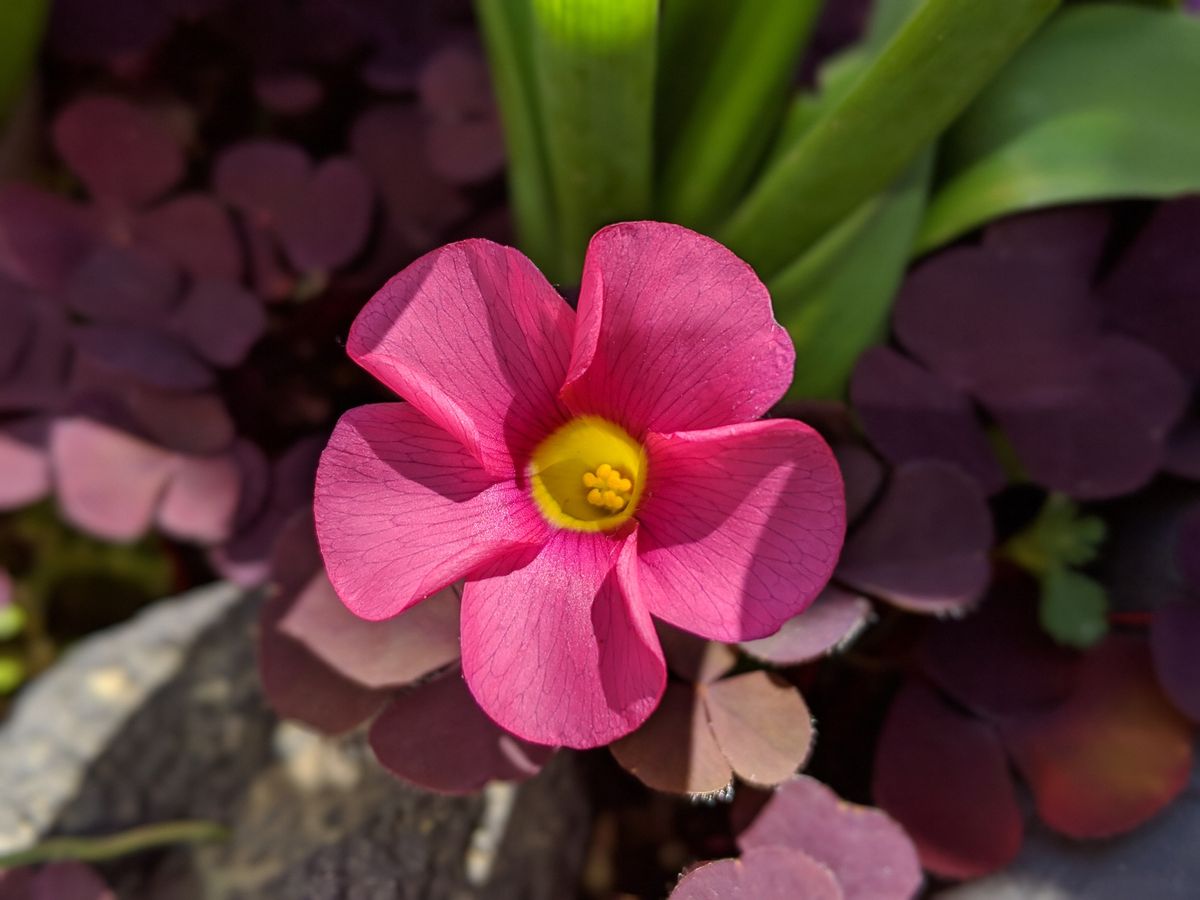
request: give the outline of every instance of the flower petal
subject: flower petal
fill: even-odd
[[[721,244],[680,226],[653,222],[633,222],[610,226],[595,234],[588,248],[579,303],[579,320],[564,397],[576,412],[597,414],[617,422],[634,434],[703,429],[755,420],[778,401],[792,380],[795,356],[791,340],[773,318],[769,294],[752,269]]]
[[[765,637],[807,607],[828,582],[844,537],[845,517],[842,482],[832,451],[811,428],[793,420],[772,420],[703,431],[648,436],[648,480],[639,518],[638,565],[644,600],[653,614],[680,628],[716,640],[731,642]]]
[[[479,790],[493,779],[522,781],[536,774],[555,751],[551,748],[531,745],[505,732],[483,714],[469,693],[459,673],[455,671],[396,695],[372,725],[369,738],[371,747],[382,765],[399,778],[429,790],[452,794],[468,793]]]
[[[567,418],[556,396],[566,375],[575,314],[530,261],[518,252],[480,239],[445,246],[420,258],[389,281],[364,307],[351,328],[346,349],[355,361],[459,440],[489,473],[508,475],[519,469],[537,443]]]
[[[529,741],[579,748],[602,746],[630,732],[646,720],[658,703],[665,687],[665,662],[650,619],[640,602],[634,565],[636,532],[619,541],[603,534],[557,531],[537,557],[520,569],[496,565],[479,581],[468,581],[463,596],[462,641],[464,675],[478,703],[499,725]]]
[[[547,527],[528,499],[519,494],[514,484],[489,477],[451,436],[407,403],[365,405],[348,411],[337,424],[318,466],[314,506],[318,536],[329,576],[344,604],[357,615],[374,621],[392,617],[477,568],[522,547],[542,543]]]

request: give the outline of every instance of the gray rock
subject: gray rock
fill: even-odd
[[[447,798],[404,787],[373,762],[361,733],[331,740],[275,720],[259,691],[253,641],[258,602],[223,586],[163,602],[133,622],[82,643],[25,694],[13,718],[0,733],[0,842],[15,850],[44,835],[106,833],[146,823],[187,818],[214,819],[232,830],[227,843],[146,853],[105,865],[102,870],[122,898],[237,900],[252,898],[362,898],[558,898],[574,894],[591,818],[580,779],[570,755],[562,754],[536,779],[519,787],[496,785],[479,797]]]

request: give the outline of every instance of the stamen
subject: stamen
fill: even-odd
[[[603,463],[596,468],[595,472],[585,473],[582,477],[583,486],[589,489],[585,497],[590,505],[602,508],[614,514],[626,507],[629,501],[629,495],[633,488],[633,480],[623,476],[621,472],[608,463]]]

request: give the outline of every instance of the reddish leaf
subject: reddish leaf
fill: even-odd
[[[172,328],[190,343],[201,356],[214,365],[229,367],[239,365],[266,328],[266,317],[260,300],[233,281],[204,279],[194,282],[172,320]]]
[[[759,671],[739,675],[703,686],[700,690],[707,710],[709,723],[716,741],[735,772],[744,780],[754,785],[771,786],[791,778],[807,759],[812,746],[813,728],[811,715],[799,692],[792,686],[764,672]]]
[[[232,530],[240,492],[240,475],[236,462],[231,455],[211,457],[179,457],[159,507],[157,517],[158,524],[164,532],[179,539],[204,544],[214,544],[227,538]]]
[[[739,645],[745,652],[758,659],[777,665],[785,666],[805,663],[842,648],[851,642],[868,621],[872,613],[871,604],[866,598],[829,584],[809,609],[787,621],[775,635]]]
[[[1150,638],[1155,668],[1160,684],[1177,708],[1194,721],[1200,722],[1200,622],[1200,603],[1184,601],[1170,605],[1156,611],[1152,620]]]
[[[153,115],[119,98],[106,96],[91,96],[76,100],[58,115],[53,128],[54,143],[59,154],[84,183],[94,198],[132,207],[140,206],[163,194],[179,180],[184,170],[183,152],[173,135]]]
[[[178,340],[164,333],[130,325],[96,325],[76,326],[74,337],[77,349],[90,363],[104,367],[117,374],[133,376],[159,388],[182,391],[202,390],[210,386],[214,380],[212,372]]]
[[[940,622],[929,629],[918,654],[924,672],[947,694],[979,715],[999,718],[1051,708],[1067,697],[1075,683],[1078,655],[1055,644],[1039,625],[1037,584],[1030,579],[1023,576],[1000,579],[982,605],[960,621]]]
[[[242,255],[237,236],[227,210],[211,197],[203,194],[184,194],[170,200],[140,215],[134,223],[134,237],[141,244],[155,249],[194,277],[238,281],[242,272]]]
[[[716,680],[730,670],[737,663],[737,654],[730,646],[701,638],[659,621],[655,621],[655,626],[668,666],[673,673],[686,681],[694,683],[705,683]]]
[[[0,187],[0,271],[19,283],[42,290],[53,291],[61,288],[94,246],[95,238],[83,219],[78,208],[61,196],[44,192],[23,183],[13,183]]]
[[[171,308],[178,299],[180,275],[168,261],[137,250],[102,246],[86,258],[68,285],[66,299],[72,310],[98,322],[156,325],[165,320]]]
[[[884,478],[884,467],[875,455],[865,447],[857,443],[841,442],[832,445],[843,476],[846,497],[847,521],[852,527],[875,498],[883,484]]]
[[[278,227],[282,243],[290,261],[298,272],[322,272],[338,268],[351,261],[364,245],[369,229],[373,199],[369,182],[357,162],[347,158],[337,158],[326,161],[316,168],[299,191],[291,196]]]
[[[1168,440],[1164,462],[1164,469],[1172,474],[1195,481],[1200,481],[1200,417],[1194,416],[1185,420],[1173,431]]]
[[[453,587],[447,588],[398,616],[381,622],[370,622],[354,616],[341,602],[322,571],[309,582],[280,624],[282,631],[305,646],[325,663],[357,683],[374,688],[406,685],[457,660],[459,656],[459,627],[460,589]]]
[[[1181,575],[1194,586],[1200,590],[1200,503],[1187,509],[1179,518],[1175,542],[1175,561]]]
[[[896,470],[881,499],[868,517],[848,539],[836,574],[839,580],[870,595],[876,595],[903,608],[922,613],[958,612],[979,599],[988,581],[992,525],[990,511],[977,483],[954,465],[931,461],[905,464]]]
[[[829,868],[835,876],[848,900],[909,900],[921,887],[922,875],[913,843],[897,823],[880,810],[858,806],[844,801],[825,785],[808,776],[801,776],[780,786],[758,817],[737,839],[746,853],[757,853],[773,847],[806,854]]]
[[[610,745],[610,751],[620,765],[652,789],[678,794],[710,794],[721,791],[729,785],[733,776],[730,766],[712,734],[702,700],[692,686],[671,682],[657,709],[639,729]]]
[[[122,398],[130,412],[147,435],[168,448],[185,454],[202,455],[217,453],[229,448],[235,437],[235,427],[222,397],[214,393],[197,393],[166,390],[134,381],[122,392]]]
[[[324,96],[324,88],[318,80],[303,72],[291,70],[261,74],[254,79],[254,89],[256,97],[263,106],[272,112],[281,115],[301,115],[311,111],[320,104]]]
[[[1021,845],[1023,826],[1003,749],[992,726],[954,711],[931,689],[914,680],[904,686],[889,711],[878,746],[873,777],[873,791],[879,805],[898,820],[916,844],[923,866],[942,876],[961,879],[976,877],[1004,866],[1015,857]]]
[[[845,896],[833,873],[824,865],[801,852],[772,847],[747,851],[739,859],[724,859],[702,864],[685,874],[671,894],[669,900],[801,900],[841,900]]]
[[[1001,489],[1007,480],[996,459],[975,409],[965,394],[890,348],[877,346],[866,351],[857,363],[850,385],[851,399],[872,442],[894,463],[934,458],[958,465],[978,481],[988,494]]]
[[[0,427],[0,510],[14,509],[38,501],[47,495],[51,488],[51,475],[47,447],[48,421],[40,418],[26,418]]]
[[[1048,712],[1011,721],[1001,726],[1005,742],[1032,790],[1040,816],[1052,829],[1076,838],[1103,838],[1131,830],[1160,812],[1186,785],[1192,766],[1192,734],[1189,724],[1164,696],[1155,679],[1148,643],[1138,637],[1112,636],[1083,658],[1077,688],[1066,702]]]
[[[508,734],[492,722],[476,704],[459,672],[455,670],[446,675],[399,693],[372,724],[369,737],[371,747],[381,764],[398,777],[425,789],[453,794],[474,792],[492,780],[523,780],[537,773],[555,751],[551,748],[528,743]]]
[[[260,677],[266,699],[280,717],[299,721],[325,734],[338,734],[351,730],[371,717],[386,700],[386,693],[367,689],[336,673],[299,644],[279,631],[278,624],[289,608],[295,596],[284,593],[269,598],[264,602],[260,617],[258,662]]]
[[[51,431],[51,454],[57,478],[57,496],[63,515],[75,525],[99,537],[116,541],[132,540],[142,535],[150,525],[156,506],[177,462],[173,455],[134,436],[99,422],[77,417],[58,419]]]

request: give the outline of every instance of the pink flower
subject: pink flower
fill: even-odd
[[[317,532],[330,579],[346,607],[366,620],[388,619],[462,578],[461,643],[463,673],[477,702],[498,724],[528,741],[581,748],[603,745],[637,728],[660,702],[667,676],[651,616],[713,640],[740,641],[764,637],[811,604],[832,573],[845,532],[841,476],[827,444],[808,426],[793,420],[754,421],[780,398],[793,376],[794,350],[784,330],[773,320],[768,292],[749,267],[718,243],[678,226],[642,221],[611,226],[594,235],[587,253],[577,314],[519,251],[472,239],[430,252],[394,277],[363,309],[351,328],[347,351],[361,366],[409,402],[360,406],[341,417],[319,464],[315,504]]]

